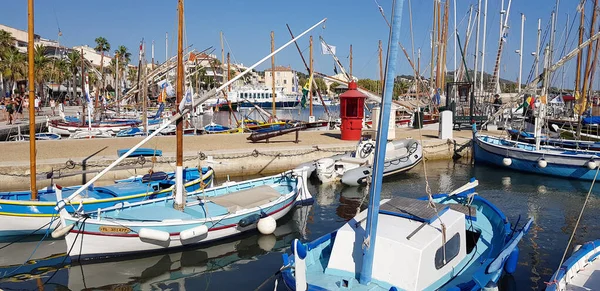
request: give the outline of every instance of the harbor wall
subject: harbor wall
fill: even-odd
[[[300,143],[294,143],[295,136],[292,134],[272,139],[269,143],[251,143],[246,140],[247,134],[199,136],[186,136],[184,140],[184,167],[211,166],[220,182],[228,176],[238,177],[275,174],[294,168],[298,165],[334,155],[354,150],[356,141],[340,141],[338,132],[331,132],[300,132]],[[116,150],[131,147],[141,140],[140,138],[111,138],[109,139],[41,141],[37,142],[37,188],[47,187],[53,182],[64,186],[82,184],[117,159]],[[175,157],[175,137],[162,136],[150,141],[145,147],[163,150],[163,157],[127,158],[114,169],[97,181],[97,185],[110,183],[114,180],[147,173],[151,169],[155,171],[174,171],[176,162]],[[0,191],[25,190],[29,188],[29,142],[13,142],[0,145],[6,157],[0,164]],[[466,131],[450,140],[440,140],[431,132],[423,131],[422,140],[425,160],[434,160],[458,158],[457,149],[461,157],[470,157],[469,143],[471,133]],[[396,140],[412,136],[420,140],[413,130],[399,129],[396,135]]]

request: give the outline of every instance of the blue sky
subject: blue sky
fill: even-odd
[[[349,46],[353,44],[354,60],[354,74],[360,78],[376,78],[378,73],[377,48],[378,40],[383,40],[385,50],[388,29],[377,7],[377,1],[389,18],[392,0],[323,0],[285,1],[265,0],[245,1],[237,0],[205,1],[191,0],[186,2],[186,27],[187,43],[198,50],[213,46],[216,54],[220,55],[219,30],[223,32],[234,59],[248,66],[270,52],[270,30],[275,31],[276,47],[290,40],[285,24],[290,25],[296,35],[323,18],[329,18],[324,28],[320,27],[311,32],[317,45],[319,36],[324,37],[327,42],[337,47],[339,59],[347,66]],[[87,44],[93,46],[95,37],[102,36],[108,39],[113,49],[122,44],[126,46],[133,52],[133,62],[137,64],[137,48],[142,37],[148,43],[148,58],[150,44],[154,39],[156,58],[162,62],[165,57],[165,32],[169,33],[169,51],[174,54],[177,19],[176,14],[177,0],[115,0],[93,1],[69,0],[37,0],[36,8],[35,32],[45,38],[56,39],[59,27],[63,33],[60,43],[70,46]],[[531,54],[535,49],[537,30],[537,19],[542,17],[542,29],[547,26],[555,0],[534,0],[522,1],[514,0],[511,8],[509,23],[510,28],[501,69],[501,77],[516,81],[518,74],[518,56],[514,51],[519,48],[520,30],[520,13],[526,14],[523,69],[523,78],[527,79],[533,60]],[[432,0],[412,0],[414,47],[422,49],[421,66],[422,70],[426,69],[431,54],[429,35],[432,23]],[[489,0],[485,72],[492,72],[498,44],[500,0]],[[0,23],[22,29],[27,29],[27,1],[5,1]],[[564,0],[560,2],[557,30],[556,61],[564,44],[563,34],[568,13],[572,21],[576,11],[576,0]],[[469,6],[478,4],[476,0],[457,0],[457,19],[459,33],[464,42]],[[277,65],[290,65],[299,71],[304,67],[295,48],[291,46],[276,56]],[[333,74],[333,62],[330,56],[321,55],[315,48],[315,69],[328,74]],[[405,0],[401,41],[411,54],[408,0]],[[454,69],[454,50],[452,36],[450,36],[447,63],[450,70]],[[402,55],[399,72],[403,74],[412,74],[411,67]],[[472,67],[475,40],[473,36],[467,58]],[[300,40],[300,45],[308,57],[308,37]],[[573,28],[567,52],[575,45],[572,41],[577,33]],[[571,79],[575,65],[569,65],[567,81]],[[271,65],[267,62],[258,68],[263,69]],[[453,26],[453,14],[448,22]],[[587,17],[586,31],[590,21]],[[572,81],[566,85],[572,86]]]

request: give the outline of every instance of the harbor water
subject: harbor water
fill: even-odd
[[[66,246],[65,241],[46,239],[38,245],[39,237],[12,244],[0,243],[0,277],[0,290],[133,290],[273,290],[281,262],[281,254],[288,251],[293,239],[313,240],[338,228],[367,205],[368,198],[364,197],[365,189],[311,181],[309,189],[315,197],[315,205],[297,208],[280,221],[274,234],[267,236],[254,232],[198,248],[134,257],[125,257],[110,261],[93,262],[82,265],[65,258]],[[520,219],[519,226],[523,225],[529,216],[534,218],[534,225],[521,242],[519,263],[515,274],[502,277],[500,290],[543,290],[557,268],[591,183],[573,181],[519,173],[485,166],[474,166],[467,162],[437,161],[424,163],[405,173],[383,179],[382,199],[398,196],[417,197],[425,196],[427,182],[433,193],[448,192],[464,184],[473,176],[479,180],[478,193],[498,206],[513,224]],[[596,214],[600,209],[600,191],[592,194],[574,239],[576,245],[599,237],[600,229],[600,217]],[[251,177],[240,177],[232,180],[243,180]],[[280,283],[277,289],[285,290]]]

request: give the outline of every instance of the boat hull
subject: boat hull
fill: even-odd
[[[175,249],[188,246],[207,244],[222,239],[238,235],[242,233],[256,229],[256,223],[246,227],[241,227],[237,224],[241,218],[245,217],[249,214],[231,216],[229,219],[223,219],[219,224],[219,226],[209,230],[207,234],[200,239],[182,242],[180,238],[179,231],[169,231],[169,238],[166,242],[143,239],[133,232],[125,235],[114,235],[101,233],[99,229],[101,226],[116,227],[123,227],[119,224],[112,224],[105,222],[99,224],[89,220],[83,224],[81,224],[66,235],[66,243],[68,248],[73,247],[69,257],[83,260],[105,258],[129,255],[144,252],[148,252],[159,251],[169,249]],[[295,205],[296,196],[293,196],[276,205],[272,211],[267,214],[277,220],[286,215]],[[207,222],[203,221],[195,223],[183,225],[180,230],[189,229],[200,226]],[[163,223],[163,230],[173,229],[173,226]],[[250,212],[252,214],[260,214],[260,210]],[[136,231],[135,227],[130,227],[132,231]],[[118,250],[114,246],[119,246]],[[138,227],[137,232],[138,230],[143,227]]]
[[[588,162],[593,161],[598,158],[595,154],[589,153],[555,149],[535,151],[535,146],[521,143],[511,142],[504,145],[487,142],[486,139],[492,139],[492,137],[484,136],[477,136],[474,140],[473,146],[475,163],[492,165],[509,169],[525,172],[565,178],[572,178],[582,180],[593,180],[597,170],[588,168]],[[538,162],[542,159],[546,161],[547,165],[542,168]],[[511,160],[510,165],[506,166],[504,162],[505,157]],[[511,146],[515,144],[519,147]]]
[[[0,199],[0,237],[36,234],[45,234],[48,223],[54,218],[58,218],[58,214],[55,209],[57,201],[34,201],[22,200]],[[86,211],[94,211],[100,208],[104,208],[113,206],[117,204],[136,202],[156,198],[166,197],[172,194],[171,188],[160,191],[136,194],[119,197],[100,199],[89,199],[83,198],[78,201],[74,200],[66,207],[71,211],[81,207]],[[187,191],[194,191],[199,189],[204,185],[211,185],[214,175],[213,169],[209,169],[201,178],[187,183],[185,185]],[[8,197],[12,194],[11,193],[0,193],[0,198]],[[56,227],[56,222],[52,222],[51,228]],[[74,191],[76,187],[62,189],[68,189]],[[43,191],[51,191],[49,188]],[[26,191],[21,192],[28,195]]]

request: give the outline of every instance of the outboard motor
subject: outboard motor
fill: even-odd
[[[334,180],[336,176],[334,172],[334,163],[335,163],[334,159],[330,158],[325,158],[318,160],[316,163],[316,170],[317,176],[321,182],[325,183],[330,182]]]

